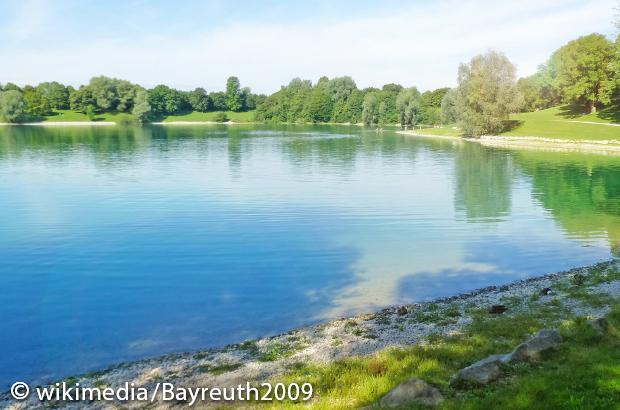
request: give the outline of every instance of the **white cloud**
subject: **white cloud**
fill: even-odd
[[[538,1],[528,0],[517,2],[446,1],[429,5],[417,5],[390,15],[376,16],[325,23],[320,21],[284,22],[279,24],[241,23],[201,33],[187,33],[184,38],[150,36],[137,39],[113,38],[81,42],[77,39],[75,47],[55,46],[52,42],[36,50],[2,50],[2,80],[22,83],[56,79],[73,85],[85,82],[93,75],[103,74],[125,78],[148,86],[164,83],[183,88],[203,86],[209,89],[221,89],[228,75],[238,75],[244,84],[262,92],[272,92],[295,76],[316,80],[319,76],[351,75],[361,87],[394,82],[425,89],[454,84],[458,63],[490,48],[503,51],[518,65],[520,75],[530,74],[547,59],[552,51],[570,39],[595,31],[609,33],[612,29],[611,18],[614,0],[576,2],[567,0]]]

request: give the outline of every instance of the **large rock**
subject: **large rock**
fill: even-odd
[[[506,358],[506,362],[513,362],[534,361],[540,359],[542,354],[558,347],[562,340],[561,336],[558,330],[554,329],[543,329],[529,340],[521,344],[511,353]]]
[[[443,397],[439,391],[439,390],[420,379],[412,378],[401,383],[384,396],[378,404],[382,407],[399,407],[414,402],[426,405],[434,406],[437,405],[443,401]]]
[[[485,385],[497,379],[501,375],[501,371],[500,367],[502,363],[506,363],[508,359],[507,355],[496,354],[479,361],[457,372],[450,380],[450,385],[454,387],[460,387],[468,385]]]

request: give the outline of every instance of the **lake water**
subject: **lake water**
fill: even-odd
[[[0,385],[3,389],[15,380],[42,381],[99,368],[122,361],[225,344],[283,331],[322,320],[371,311],[384,306],[438,297],[586,264],[620,254],[620,157],[491,149],[470,143],[409,137],[351,127],[307,126],[228,126],[174,127],[153,126],[141,128],[74,128],[0,127]]]

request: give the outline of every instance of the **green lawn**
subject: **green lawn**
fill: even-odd
[[[509,117],[513,128],[499,135],[514,136],[545,137],[543,138],[605,140],[620,139],[620,127],[603,124],[620,124],[620,110],[608,109],[600,111],[594,114],[584,114],[572,106],[558,106],[535,112],[513,114]],[[419,130],[420,133],[432,135],[444,135],[457,136],[461,134],[450,126],[438,128],[426,128]],[[589,124],[572,121],[594,122],[599,124]]]
[[[604,336],[597,335],[585,322],[585,318],[572,315],[562,300],[552,297],[542,301],[538,289],[525,299],[515,298],[503,301],[512,313],[501,315],[491,315],[483,308],[475,306],[468,308],[473,320],[462,332],[449,336],[438,335],[429,338],[428,342],[401,348],[388,349],[369,356],[348,358],[331,364],[319,365],[301,363],[276,381],[291,382],[310,382],[314,385],[315,397],[308,407],[315,409],[343,409],[358,408],[375,403],[392,388],[410,377],[419,377],[437,386],[442,392],[446,400],[440,405],[440,409],[616,409],[620,408],[620,304],[603,295],[589,294],[584,286],[620,278],[620,272],[616,269],[607,272],[593,266],[582,285],[567,279],[556,285],[571,297],[591,306],[600,306],[610,303],[614,311],[608,318],[612,325]],[[502,379],[485,387],[471,387],[463,390],[451,388],[447,382],[456,371],[491,354],[509,352],[540,328],[559,327],[564,339],[559,349],[539,362],[507,365]],[[269,407],[299,409],[299,405],[284,402]],[[415,409],[424,407],[412,406],[407,408]]]
[[[222,112],[194,112],[196,111],[187,114],[167,116],[162,122],[183,121],[194,121],[198,122],[203,121],[216,121],[217,116]],[[229,112],[225,112],[227,119],[234,122],[253,122],[255,119],[255,111],[239,112],[227,111]]]
[[[83,122],[91,121],[88,116],[82,113],[70,110],[56,110],[54,115],[43,117],[42,121],[47,122]],[[133,115],[126,113],[111,112],[109,113],[103,113],[95,116],[94,121],[117,122],[117,123],[124,122],[134,122],[134,118]]]
[[[510,120],[518,122],[514,128],[501,134],[511,136],[531,136],[568,139],[584,139],[599,140],[620,139],[620,127],[604,125],[618,123],[620,112],[609,110],[601,111],[595,114],[584,115],[569,106],[561,106],[535,112],[512,114]],[[578,121],[595,122],[600,124],[586,124],[571,121]]]
[[[56,110],[54,115],[42,117],[41,121],[50,122],[74,122],[91,121],[86,114],[70,110]],[[192,112],[187,114],[166,116],[163,120],[164,122],[179,121],[216,121],[216,116],[221,112],[209,112],[205,113],[199,112]],[[101,121],[121,123],[127,123],[134,122],[135,118],[132,114],[113,112],[109,112],[96,115],[94,121]],[[235,112],[229,111],[225,113],[228,120],[235,122],[252,122],[255,118],[255,111],[241,112]]]

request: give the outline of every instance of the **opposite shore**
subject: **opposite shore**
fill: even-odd
[[[612,260],[587,267],[525,279],[501,286],[493,286],[454,296],[428,302],[389,307],[377,312],[340,319],[291,331],[280,335],[242,342],[224,347],[195,352],[171,354],[156,358],[120,364],[107,369],[65,379],[68,385],[78,383],[85,387],[118,387],[129,381],[137,386],[152,387],[158,380],[173,380],[176,386],[211,386],[230,387],[249,382],[255,385],[265,381],[287,380],[287,374],[300,366],[331,366],[349,358],[375,357],[383,352],[396,352],[437,343],[462,334],[484,332],[479,323],[503,321],[510,327],[510,320],[523,322],[525,318],[539,320],[528,324],[526,329],[530,331],[543,324],[556,326],[577,317],[594,318],[607,314],[620,298],[620,261]],[[0,395],[0,406],[4,408],[16,405],[6,392]],[[37,407],[39,403],[32,398],[13,408]],[[75,408],[76,403],[47,403],[57,408]],[[148,408],[168,408],[169,403],[157,401]],[[105,408],[111,403],[91,402],[89,408]],[[501,306],[506,312],[502,314],[492,314],[493,306]],[[140,408],[145,403],[129,403],[129,408]],[[473,352],[474,356],[481,356],[482,352]],[[214,403],[201,403],[207,407]]]

